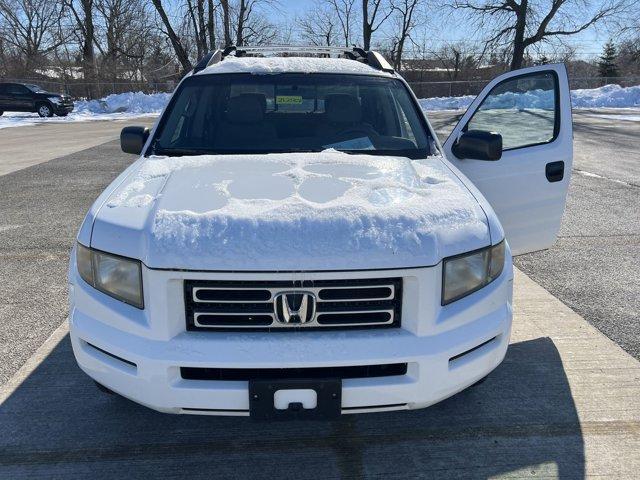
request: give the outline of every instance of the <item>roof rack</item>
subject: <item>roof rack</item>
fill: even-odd
[[[373,51],[366,51],[359,47],[314,46],[293,46],[281,45],[253,47],[253,46],[232,46],[210,52],[203,56],[193,69],[193,73],[197,73],[202,70],[210,66],[220,62],[233,53],[236,57],[255,56],[265,56],[268,54],[315,55],[341,56],[351,60],[359,61],[379,70],[391,73],[395,70],[380,53]]]

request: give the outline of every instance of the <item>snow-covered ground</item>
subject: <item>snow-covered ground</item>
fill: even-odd
[[[39,118],[36,113],[27,113],[5,112],[0,118],[0,128],[32,125],[37,123],[72,122],[96,120],[123,119],[159,114],[170,98],[171,94],[167,93],[145,94],[140,91],[110,95],[100,100],[76,101],[75,110],[66,117]],[[572,91],[572,103],[574,108],[595,109],[605,108],[628,109],[624,115],[612,115],[614,119],[630,121],[640,121],[640,86],[624,87],[617,85],[608,85],[594,89],[580,89]],[[469,95],[457,97],[440,97],[420,99],[420,104],[424,111],[451,110],[465,110],[476,96]],[[550,98],[546,91],[538,94],[532,92],[516,100],[519,102],[526,101],[528,107],[538,107],[543,108]],[[601,118],[609,118],[603,114]]]
[[[604,119],[610,119],[614,120],[623,121],[640,122],[640,109],[620,109],[614,114],[595,113],[588,116]]]
[[[141,92],[129,92],[127,93],[110,95],[100,100],[85,101],[85,100],[76,101],[74,111],[65,117],[40,118],[37,113],[17,112],[5,112],[0,118],[0,128],[14,127],[44,123],[61,123],[96,120],[123,119],[159,114],[169,100],[172,94],[166,93],[145,94]]]

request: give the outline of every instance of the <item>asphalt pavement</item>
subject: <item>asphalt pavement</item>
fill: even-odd
[[[70,250],[82,220],[94,200],[101,192],[135,157],[121,153],[118,142],[111,142],[106,144],[0,176],[0,309],[0,385],[7,380],[65,319],[68,313],[66,272]]]
[[[125,400],[101,394],[75,364],[63,323],[67,313],[65,278],[69,251],[81,220],[96,195],[136,157],[122,153],[116,140],[0,176],[0,371],[0,478],[212,478],[372,478],[532,478],[634,477],[640,467],[640,369],[638,363],[524,275],[516,274],[514,333],[506,360],[484,383],[426,410],[345,417],[335,422],[260,424],[241,418],[191,417],[159,414]],[[604,121],[576,115],[576,168],[582,171],[574,176],[560,241],[550,250],[522,257],[516,261],[530,276],[638,358],[638,282],[634,275],[638,270],[638,184],[634,163],[623,159],[618,170],[607,171],[606,164],[616,159],[620,149],[633,147],[634,135],[625,132],[638,126],[611,124],[610,132],[591,123]],[[600,163],[579,153],[583,122],[588,135],[599,135],[603,146],[609,137],[617,139]],[[436,116],[442,127],[449,121],[444,113]]]
[[[625,112],[617,110],[575,110],[573,115],[574,123],[574,168],[564,218],[557,243],[549,250],[516,257],[514,263],[532,278],[636,358],[640,359],[640,245],[640,122],[614,119],[609,117],[624,117]],[[443,142],[460,114],[455,112],[431,112],[429,116]]]
[[[514,324],[507,357],[485,382],[429,408],[421,410],[345,416],[330,422],[254,422],[245,417],[181,416],[158,413],[118,397],[102,394],[75,364],[64,323],[0,390],[0,478],[21,479],[51,478],[78,479],[219,478],[240,479],[288,478],[295,479],[360,479],[364,478],[405,479],[503,478],[516,479],[547,478],[573,479],[588,478],[636,479],[640,466],[640,363],[517,269],[514,281]]]
[[[12,127],[0,129],[0,176],[62,156],[110,141],[118,137],[121,129],[125,126],[134,124],[150,126],[154,118],[146,117],[105,121],[97,120],[81,122],[57,122],[61,119],[57,116],[54,123],[39,123],[35,125],[26,127]]]

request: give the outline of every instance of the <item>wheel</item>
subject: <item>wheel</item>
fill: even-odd
[[[50,105],[49,105],[45,103],[42,103],[37,106],[37,113],[38,113],[40,117],[49,117],[53,116],[53,110]]]
[[[94,381],[95,384],[98,389],[103,393],[110,395],[114,395],[114,392],[96,381]]]
[[[2,111],[0,111],[0,115],[1,117],[4,112]]]

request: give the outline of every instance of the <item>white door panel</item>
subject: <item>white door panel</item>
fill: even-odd
[[[507,73],[493,80],[474,101],[444,144],[445,153],[448,159],[473,182],[493,207],[500,220],[513,253],[520,254],[547,248],[554,243],[562,219],[570,177],[573,153],[570,95],[565,65],[544,65]],[[504,151],[499,161],[489,161],[457,158],[451,150],[458,137],[468,129],[494,131],[502,135]]]

